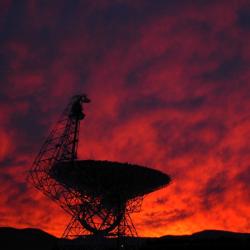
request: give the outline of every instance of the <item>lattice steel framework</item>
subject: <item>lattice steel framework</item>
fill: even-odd
[[[86,95],[77,95],[72,97],[69,103],[55,126],[42,146],[40,151],[36,157],[32,167],[28,175],[28,180],[38,189],[51,199],[56,202],[68,213],[73,217],[63,234],[63,238],[74,238],[85,235],[101,235],[106,237],[137,236],[137,233],[130,216],[131,213],[139,212],[142,204],[143,197],[139,197],[119,203],[119,205],[114,207],[105,206],[100,198],[96,197],[91,197],[68,187],[58,182],[52,177],[50,172],[54,165],[63,162],[70,162],[73,166],[77,159],[77,150],[79,139],[79,135],[80,121],[84,119],[85,115],[83,112],[82,104],[91,102]],[[105,189],[101,191],[105,194]],[[98,182],[95,187],[98,188]]]

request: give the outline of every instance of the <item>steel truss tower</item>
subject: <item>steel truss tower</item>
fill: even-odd
[[[77,161],[77,152],[79,137],[80,122],[84,119],[84,115],[82,105],[91,102],[86,95],[77,95],[72,97],[70,101],[60,118],[44,143],[35,159],[32,167],[28,175],[28,180],[39,190],[51,199],[59,204],[72,218],[69,224],[63,234],[63,238],[73,239],[82,236],[91,235],[96,236],[121,238],[127,236],[138,236],[130,216],[131,213],[139,212],[142,204],[143,196],[136,197],[121,203],[115,208],[102,205],[102,200],[97,197],[88,196],[57,181],[53,176],[52,170],[56,165],[66,163],[74,166]]]

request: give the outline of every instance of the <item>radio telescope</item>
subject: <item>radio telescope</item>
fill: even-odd
[[[105,237],[114,237],[118,238],[128,236],[137,236],[136,230],[130,217],[131,213],[139,212],[141,207],[142,201],[144,196],[167,185],[170,181],[170,177],[162,172],[141,166],[132,164],[107,161],[87,160],[77,160],[77,153],[80,123],[85,117],[83,110],[83,104],[91,102],[85,94],[73,96],[63,113],[41,148],[28,175],[29,181],[38,189],[51,199],[59,204],[72,218],[69,224],[63,234],[64,238],[74,239],[80,236],[84,236],[89,235]]]

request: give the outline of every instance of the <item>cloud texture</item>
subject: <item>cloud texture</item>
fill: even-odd
[[[219,229],[246,232],[250,232],[250,169],[249,165],[250,159],[250,59],[250,6],[247,0],[187,1],[137,0],[61,1],[31,1],[5,0],[0,2],[0,135],[1,141],[0,162],[0,226],[37,227],[59,236],[70,218],[58,207],[26,184],[25,175],[49,130],[72,95],[79,92],[88,94],[92,101],[86,108],[87,118],[82,122],[79,153],[81,158],[103,159],[138,163],[160,170],[172,175],[173,181],[170,186],[147,197],[140,213],[133,216],[140,235],[147,236],[157,236],[165,234],[185,234],[207,229]]]

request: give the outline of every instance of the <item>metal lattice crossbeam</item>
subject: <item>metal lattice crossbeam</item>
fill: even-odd
[[[160,188],[168,184],[170,180],[168,176],[158,171],[136,165],[125,163],[120,163],[105,161],[83,160],[81,161],[77,160],[77,151],[79,140],[79,134],[80,122],[84,119],[85,115],[82,108],[83,103],[91,102],[86,95],[77,95],[72,98],[56,124],[45,141],[35,159],[32,167],[29,172],[28,179],[35,187],[51,199],[56,202],[68,213],[73,217],[64,232],[63,237],[71,239],[81,236],[92,235],[107,237],[113,237],[138,236],[130,216],[132,214],[140,211],[144,195]]]

